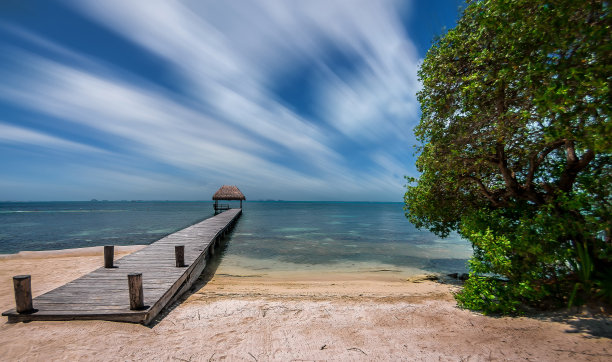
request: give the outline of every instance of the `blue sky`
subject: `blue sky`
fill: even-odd
[[[454,26],[462,0],[417,0],[211,1],[103,0],[48,1],[6,0],[0,4],[0,200],[87,200],[91,199],[208,200],[221,184],[236,184],[249,199],[372,201],[402,201],[404,175],[415,175],[413,129],[419,117],[417,70],[433,37]]]

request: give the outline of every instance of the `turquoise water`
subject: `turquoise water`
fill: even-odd
[[[311,267],[366,265],[403,269],[409,268],[435,272],[465,272],[465,263],[471,252],[470,244],[455,235],[443,240],[429,232],[416,230],[403,215],[402,203],[335,203],[313,202],[246,202],[243,207],[244,212],[224,249],[224,263],[249,264],[251,269],[282,268],[295,269]],[[0,253],[13,253],[23,250],[50,250],[111,244],[118,245],[146,244],[213,215],[212,202],[50,202],[45,203],[0,203]]]
[[[213,215],[212,203],[206,202],[30,202],[26,203],[0,203],[0,253],[15,253],[22,250],[50,250],[94,246],[109,244],[122,245],[148,244],[162,237]]]

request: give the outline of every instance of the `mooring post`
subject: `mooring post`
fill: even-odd
[[[129,296],[130,302],[130,309],[134,310],[143,309],[144,305],[143,291],[142,278],[142,273],[129,273],[128,276]]]
[[[185,248],[184,245],[176,245],[175,248],[175,253],[176,267],[183,267],[185,266],[184,259],[184,252]]]
[[[114,266],[114,245],[105,245],[104,248],[104,267],[107,268],[113,268]]]
[[[13,277],[14,291],[15,294],[16,310],[19,313],[25,313],[32,312],[33,308],[31,288],[31,275],[18,275]]]

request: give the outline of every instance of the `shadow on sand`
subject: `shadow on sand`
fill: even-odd
[[[584,306],[568,310],[566,309],[553,312],[548,312],[529,317],[539,320],[557,322],[565,325],[569,328],[564,331],[567,333],[577,333],[586,334],[585,338],[605,338],[612,339],[612,319],[609,314],[596,306]]]
[[[517,317],[533,319],[546,322],[554,322],[564,324],[567,328],[564,333],[574,333],[585,334],[584,338],[605,338],[612,339],[612,320],[609,310],[605,310],[604,306],[598,305],[591,305],[589,306],[574,307],[570,309],[562,308],[555,310],[541,310],[529,309],[525,314]],[[442,275],[435,279],[437,283],[459,287],[463,285],[464,281],[457,278],[446,275]],[[488,315],[485,317],[496,318],[518,318],[498,315]],[[434,280],[433,278],[428,280]]]
[[[561,309],[554,311],[530,311],[520,317],[544,321],[561,323],[567,326],[566,333],[582,333],[586,335],[585,338],[605,338],[612,339],[612,320],[609,313],[605,312],[600,312],[597,307],[585,307],[575,308],[571,310]],[[220,240],[220,244],[215,249],[215,254],[207,259],[207,263],[203,272],[194,283],[190,289],[159,313],[159,314],[147,327],[152,328],[159,323],[178,306],[199,290],[208,284],[215,274],[222,261],[228,246],[232,233],[230,232],[226,237]],[[432,274],[419,277],[417,282],[426,280],[435,281],[439,283],[459,287],[465,282],[455,275]],[[496,318],[503,318],[504,316],[489,315],[485,317]]]
[[[165,308],[146,326],[152,328],[162,321],[165,317],[197,291],[206,285],[214,276],[226,252],[232,233],[231,231],[230,233],[220,240],[219,245],[214,250],[214,255],[210,256],[207,256],[206,265],[202,273],[194,283],[189,290],[188,290]]]

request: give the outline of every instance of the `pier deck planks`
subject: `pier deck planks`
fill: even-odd
[[[146,325],[170,302],[188,289],[199,276],[204,269],[209,251],[224,234],[231,229],[241,214],[242,209],[231,209],[164,237],[140,250],[115,261],[114,268],[100,268],[94,271],[33,299],[34,313],[21,314],[12,309],[2,313],[11,322],[42,320],[59,320],[92,319],[141,323]],[[145,308],[141,310],[130,310],[127,273],[142,273],[144,301]],[[185,267],[175,267],[175,245],[185,245]],[[104,265],[102,257],[99,262]]]

